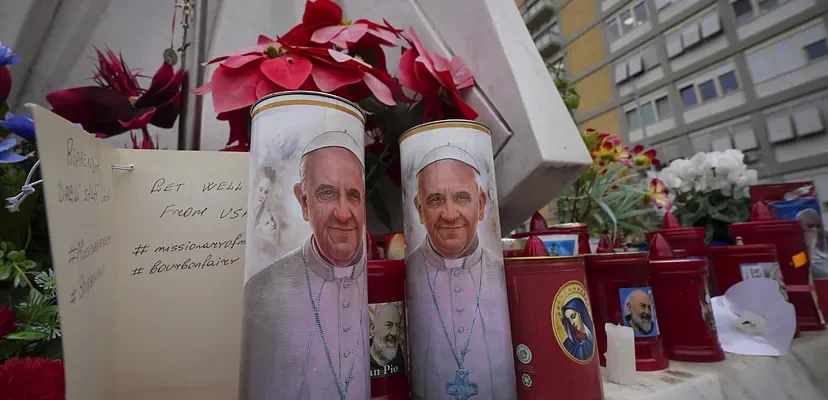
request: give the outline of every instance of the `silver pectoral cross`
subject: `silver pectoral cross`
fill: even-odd
[[[447,393],[454,396],[456,400],[467,400],[471,397],[476,395],[479,393],[477,384],[469,382],[469,378],[470,370],[460,368],[456,372],[456,381],[448,382],[446,386]]]

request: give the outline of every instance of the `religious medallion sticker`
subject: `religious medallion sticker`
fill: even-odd
[[[406,372],[405,361],[406,345],[403,306],[401,301],[385,303],[373,303],[368,305],[369,316],[370,374],[371,378],[379,378]]]
[[[573,280],[562,285],[554,298],[551,312],[552,324],[556,339],[564,353],[572,360],[580,364],[587,364],[592,360],[595,350],[594,326],[590,313],[590,306],[587,291],[581,283]]]
[[[653,337],[659,335],[659,331],[652,291],[650,287],[633,287],[629,288],[620,288],[619,293],[623,317],[621,323],[633,329],[635,337]]]
[[[528,388],[530,388],[532,385],[532,381],[531,377],[527,374],[524,373],[521,378],[521,380],[524,386]]]
[[[522,344],[517,345],[517,357],[519,361],[523,364],[528,364],[532,359],[532,354],[530,350],[527,345]]]

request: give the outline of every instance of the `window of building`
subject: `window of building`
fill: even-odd
[[[730,70],[721,74],[699,82],[691,84],[680,89],[683,104],[686,109],[696,105],[713,100],[735,90],[739,89],[738,79],[734,70]]]
[[[696,46],[703,45],[707,40],[711,40],[722,31],[720,16],[718,10],[714,8],[701,15],[693,18],[688,21],[674,31],[665,36],[666,48],[668,58],[673,58],[683,53]]]
[[[789,0],[737,0],[731,1],[731,5],[739,25],[745,24],[751,21],[757,16],[771,11]]]
[[[779,3],[778,2],[777,0],[757,0],[758,5],[760,10],[764,11],[768,11],[773,9],[777,7]]]
[[[809,61],[813,61],[828,55],[828,45],[825,38],[809,44],[804,47],[807,56]]]
[[[665,96],[656,100],[656,107],[658,114],[660,118],[665,118],[671,115],[672,113],[670,105],[668,98]]]
[[[708,101],[716,98],[717,96],[716,85],[712,79],[699,84],[698,88],[701,95],[702,101]]]
[[[640,129],[639,119],[635,108],[626,112],[626,117],[628,129],[630,131],[632,131]]]
[[[714,128],[710,128],[703,132],[693,133],[689,135],[694,152],[707,152],[713,150],[723,150],[735,148],[746,152],[760,148],[749,119],[741,118],[736,121],[730,121]],[[750,162],[746,157],[746,162]]]
[[[627,126],[629,131],[634,131],[641,128],[641,123],[647,126],[671,116],[671,108],[666,94],[653,100],[643,101],[639,103],[639,108],[633,108],[629,109],[625,112],[627,121]],[[640,108],[640,116],[638,111]]]
[[[645,1],[632,3],[631,7],[627,7],[621,10],[617,15],[612,17],[606,21],[607,30],[610,42],[614,42],[621,37],[631,32],[636,28],[648,21],[648,14]]]
[[[739,85],[734,71],[730,71],[723,74],[718,77],[719,83],[723,94],[725,94],[735,90],[739,89]]]
[[[621,36],[617,21],[614,18],[607,23],[607,27],[609,39],[610,42],[614,42],[616,40]]]
[[[652,44],[650,45],[644,45],[642,49],[638,52],[634,53],[630,56],[619,61],[615,66],[615,83],[620,84],[642,73],[659,65],[659,61],[656,46]]]
[[[737,21],[740,25],[748,22],[753,19],[754,14],[754,10],[750,0],[737,0],[733,2],[732,1],[731,5],[734,11]]]
[[[823,99],[813,97],[805,100],[798,100],[794,103],[790,103],[774,110],[765,113],[764,117],[768,135],[768,138],[771,143],[777,143],[793,139],[797,137],[802,137],[825,132],[826,128],[823,118]]]
[[[633,9],[636,21],[639,24],[647,21],[648,19],[647,11],[646,7],[646,3],[642,2],[642,3],[637,4]]]
[[[746,52],[745,57],[747,65],[754,83],[760,83],[797,70],[804,67],[811,61],[819,60],[828,55],[828,47],[826,43],[828,32],[821,20],[816,23],[801,27],[797,30]]]
[[[685,108],[689,108],[698,104],[698,100],[696,94],[694,85],[691,85],[680,89],[681,99],[682,97],[682,102]]]

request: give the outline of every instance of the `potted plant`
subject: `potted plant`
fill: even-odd
[[[683,227],[704,227],[708,244],[713,245],[734,243],[727,232],[727,224],[749,221],[751,206],[749,195],[749,187],[757,183],[757,171],[748,168],[744,161],[744,154],[739,150],[731,150],[699,153],[688,159],[676,159],[658,173],[659,178],[670,191],[670,196],[675,207],[673,211]]]
[[[559,223],[578,223],[586,225],[592,238],[604,233],[609,233],[613,241],[622,237],[629,242],[637,242],[636,235],[642,235],[654,226],[656,210],[668,208],[669,204],[666,187],[656,178],[647,178],[646,168],[660,165],[654,149],[646,149],[639,144],[631,150],[617,136],[587,128],[581,135],[592,156],[593,163],[589,170],[583,174],[558,197],[556,203]]]

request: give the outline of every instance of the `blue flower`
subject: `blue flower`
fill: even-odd
[[[0,163],[16,163],[22,161],[27,158],[10,150],[16,144],[16,140],[13,138],[8,138],[0,142]]]
[[[0,67],[5,66],[11,65],[20,62],[20,57],[12,52],[11,48],[4,46],[0,40]]]
[[[34,143],[35,139],[35,129],[33,120],[31,116],[15,115],[8,111],[5,116],[5,121],[0,121],[0,127],[5,129],[30,142]]]

